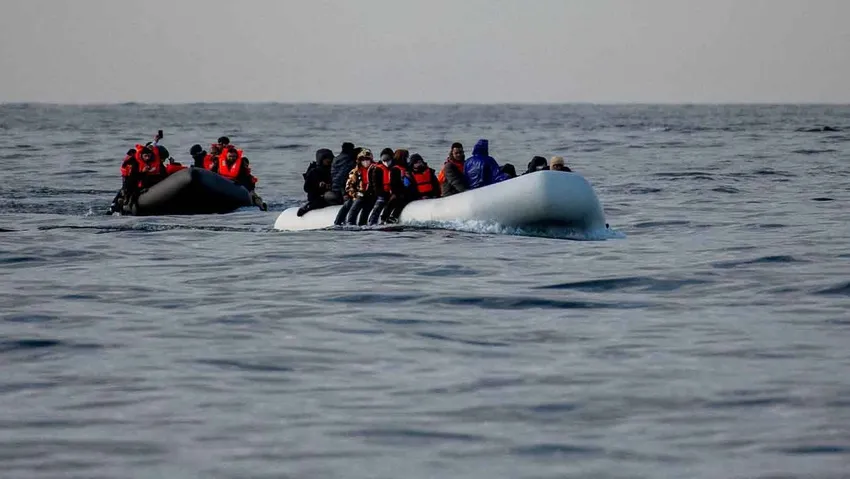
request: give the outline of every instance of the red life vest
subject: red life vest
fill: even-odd
[[[238,177],[242,167],[243,151],[241,150],[237,150],[238,157],[232,166],[228,166],[226,159],[227,154],[224,152],[219,156],[218,170],[218,174],[232,181]]]
[[[215,163],[214,155],[208,154],[204,157],[203,164],[203,168],[210,171]]]
[[[449,163],[450,162],[457,167],[460,173],[463,174],[464,170],[465,162],[458,163],[448,158],[443,167],[438,175],[438,180],[440,184],[444,184],[446,180],[445,170]]]
[[[170,175],[176,172],[187,168],[187,167],[179,163],[171,163],[167,165],[166,166],[166,171],[167,175]]]
[[[151,162],[145,162],[142,158],[142,152],[146,147],[137,144],[135,147],[135,155],[126,155],[121,168],[122,177],[129,177],[133,171],[133,165],[126,160],[134,160],[136,164],[139,176],[150,176],[157,177],[161,176],[164,167],[160,157],[159,150],[155,145],[148,149],[153,153]],[[140,188],[145,186],[145,182],[140,179],[138,185]]]
[[[418,192],[422,195],[427,195],[433,191],[432,177],[431,168],[426,168],[424,172],[420,173],[413,172],[413,175],[416,185]]]
[[[391,191],[390,184],[390,168],[380,162],[373,164],[373,168],[381,170],[383,177],[383,191],[388,193]]]
[[[358,166],[360,177],[361,179],[360,192],[364,192],[368,191],[369,183],[369,171],[371,167],[366,167]]]

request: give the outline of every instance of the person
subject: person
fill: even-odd
[[[509,179],[508,175],[502,172],[496,160],[489,155],[489,141],[486,139],[480,139],[474,147],[472,156],[467,159],[464,164],[464,175],[466,178],[469,189],[475,189],[497,183]]]
[[[511,163],[507,163],[503,165],[500,168],[503,173],[507,175],[509,179],[516,178],[517,176],[516,168]]]
[[[554,171],[573,172],[569,167],[565,165],[565,161],[563,157],[556,156],[551,159],[550,164],[550,169]]]
[[[199,144],[195,144],[190,148],[189,153],[193,160],[193,166],[196,168],[200,168],[209,169],[207,165],[206,160],[209,155],[205,149]]]
[[[540,156],[534,156],[528,164],[527,169],[523,175],[535,172],[550,169],[546,159]]]
[[[230,146],[231,143],[229,138],[225,136],[221,136],[217,141],[217,144],[221,145],[222,148],[226,148],[226,147]]]
[[[450,152],[438,176],[438,180],[441,186],[441,195],[445,197],[468,190],[468,186],[464,174],[464,167],[465,155],[463,146],[460,142],[456,142],[451,145]]]
[[[417,191],[417,195],[419,199],[426,199],[441,197],[440,185],[435,172],[427,163],[421,155],[417,154],[413,154],[410,158],[410,165],[413,178]]]
[[[122,212],[126,208],[131,208],[137,201],[140,194],[161,181],[167,177],[168,173],[162,157],[163,153],[168,154],[166,149],[158,145],[143,146],[138,143],[134,149],[128,150],[121,164],[122,187],[113,202],[111,212]]]
[[[369,187],[369,173],[374,163],[372,151],[368,149],[362,149],[357,158],[358,164],[350,173],[346,186],[346,195],[351,198],[352,204],[346,215],[346,224],[363,226],[367,223],[369,214],[374,205],[375,198]]]
[[[394,154],[392,149],[388,148],[384,148],[381,152],[380,157],[380,161],[376,163],[370,168],[369,173],[368,185],[371,195],[375,200],[373,207],[368,218],[368,225],[373,226],[378,224],[379,220],[384,217],[386,207],[391,195],[391,183]]]
[[[218,161],[214,162],[212,170],[227,179],[247,189],[251,195],[252,202],[262,210],[267,212],[267,206],[255,191],[255,186],[258,180],[251,173],[248,158],[243,156],[243,150],[237,150],[233,145],[228,145],[219,157]]]
[[[210,147],[209,153],[204,157],[203,168],[209,170],[213,170],[223,152],[223,146],[218,143],[212,143]]]
[[[356,164],[355,148],[353,143],[345,142],[342,145],[340,154],[335,157],[332,163],[331,172],[331,178],[332,178],[330,191],[326,195],[326,201],[330,204],[334,205],[343,203],[344,197],[344,188],[350,172],[355,168]]]
[[[381,223],[397,223],[402,210],[407,204],[418,196],[415,183],[409,170],[409,166],[408,161],[410,157],[409,151],[405,149],[397,149],[393,154],[393,163],[390,173],[390,194],[385,208],[381,217]]]
[[[330,190],[331,176],[331,166],[334,156],[332,150],[323,148],[316,151],[316,159],[308,167],[307,171],[303,174],[304,182],[303,188],[307,196],[307,203],[298,210],[297,216],[301,217],[309,211],[326,207],[328,204],[324,196],[326,192]]]

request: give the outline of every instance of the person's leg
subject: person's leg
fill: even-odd
[[[374,206],[372,209],[368,219],[368,225],[371,226],[377,225],[380,219],[384,209],[386,205],[386,198],[382,197],[378,197],[376,201]]]
[[[345,224],[345,222],[348,212],[352,206],[353,201],[349,198],[342,206],[337,214],[336,219],[335,217],[334,225],[341,225]]]

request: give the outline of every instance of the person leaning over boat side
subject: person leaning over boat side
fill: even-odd
[[[369,174],[373,164],[373,155],[370,149],[363,149],[357,156],[357,166],[350,172],[346,187],[346,193],[348,197],[353,199],[352,205],[347,213],[345,223],[351,225],[357,225],[361,226],[367,224],[369,214],[374,206],[375,198],[373,193],[369,187]]]
[[[572,171],[569,167],[565,165],[565,161],[563,157],[556,156],[551,159],[550,164],[550,169],[554,171],[572,172]]]
[[[475,189],[497,183],[509,179],[507,175],[502,172],[496,160],[489,155],[489,141],[486,139],[480,139],[474,147],[472,156],[465,161],[464,168],[464,175],[468,183],[469,189]]]
[[[462,143],[456,142],[451,145],[450,152],[438,176],[438,180],[441,186],[441,196],[448,196],[469,190],[464,173],[464,167],[465,155]]]
[[[534,156],[528,164],[527,169],[523,175],[535,172],[550,169],[546,159],[540,156]]]
[[[440,188],[440,184],[437,178],[437,175],[433,169],[429,167],[422,156],[418,154],[413,154],[410,158],[410,166],[419,199],[427,199],[436,198],[441,196]]]
[[[257,206],[263,211],[267,211],[267,206],[255,191],[255,186],[258,180],[251,173],[248,158],[243,156],[243,150],[238,150],[234,145],[228,145],[219,157],[218,161],[214,163],[211,171],[218,173],[221,176],[247,189],[250,193],[253,204]]]
[[[342,204],[344,200],[344,188],[349,174],[356,165],[354,144],[349,142],[343,142],[340,154],[335,157],[332,163],[331,172],[332,181],[330,190],[326,195],[326,199],[329,204],[334,205]]]
[[[369,190],[375,199],[374,205],[368,217],[368,225],[372,226],[377,225],[384,212],[391,193],[391,170],[393,166],[393,150],[389,148],[384,148],[381,152],[380,161],[375,163],[369,170],[369,178],[368,182]]]
[[[193,160],[193,166],[196,168],[201,168],[208,169],[205,165],[205,160],[208,155],[207,151],[199,144],[195,144],[190,148],[189,153]]]
[[[309,211],[326,207],[328,204],[324,196],[330,189],[331,177],[331,166],[334,156],[332,150],[323,148],[316,151],[316,159],[308,167],[307,171],[303,174],[304,182],[303,190],[307,195],[307,203],[298,210],[297,216],[302,216]]]
[[[418,195],[416,191],[415,183],[409,170],[408,160],[410,156],[409,151],[405,149],[397,149],[393,155],[393,165],[390,170],[390,194],[381,217],[381,223],[397,223],[402,210],[409,202],[414,200]]]

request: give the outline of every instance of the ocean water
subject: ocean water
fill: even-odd
[[[128,105],[111,106],[0,105],[0,290],[0,477],[11,478],[221,477],[470,478],[847,478],[850,472],[850,106],[338,105]],[[578,241],[471,228],[285,233],[271,229],[278,212],[302,202],[301,175],[317,149],[352,141],[371,148],[408,147],[439,168],[452,141],[471,145],[489,137],[493,156],[522,170],[533,155],[561,155],[594,185],[615,235],[605,241]],[[271,212],[246,209],[220,216],[136,218],[103,215],[120,183],[118,167],[125,150],[161,128],[172,154],[186,163],[192,143],[208,144],[224,134],[245,149]]]

